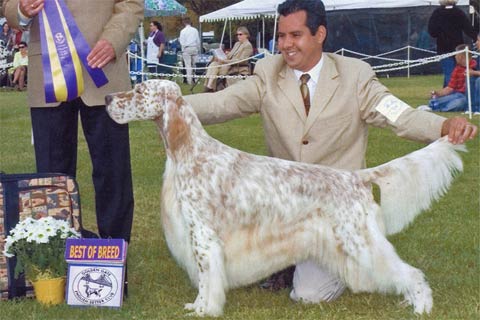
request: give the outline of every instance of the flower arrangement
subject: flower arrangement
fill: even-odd
[[[51,217],[46,217],[38,219],[28,218],[18,223],[10,232],[5,241],[5,246],[3,254],[7,257],[17,257],[17,262],[15,272],[16,278],[21,272],[25,272],[26,278],[33,282],[38,280],[62,277],[66,276],[67,265],[64,257],[65,249],[65,242],[67,238],[77,238],[81,235],[71,227],[67,221],[55,219]]]

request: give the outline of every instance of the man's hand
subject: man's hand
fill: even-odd
[[[31,18],[35,16],[43,9],[44,5],[44,0],[20,0],[19,4],[19,8],[21,12],[25,17],[30,18]]]
[[[109,41],[104,39],[100,39],[95,45],[87,57],[88,65],[92,68],[102,68],[106,65],[112,60],[116,57],[114,49],[112,45]]]
[[[460,117],[454,117],[448,119],[443,122],[441,136],[448,135],[448,139],[451,143],[456,144],[461,144],[468,140],[472,139],[476,136],[478,132],[478,127],[468,122],[466,118]]]

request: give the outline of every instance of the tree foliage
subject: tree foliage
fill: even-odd
[[[225,7],[241,1],[242,0],[182,0],[178,0],[178,2],[185,6],[188,10],[189,9],[198,16],[209,13],[211,12]]]

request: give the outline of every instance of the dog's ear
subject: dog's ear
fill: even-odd
[[[182,98],[181,96],[177,98],[176,101],[176,105],[178,110],[181,109],[181,108],[185,102],[183,98],[183,96]]]
[[[167,109],[168,116],[167,117],[167,123],[165,125],[166,130],[165,134],[169,148],[172,153],[173,154],[183,146],[187,145],[189,141],[190,128],[181,114],[180,109],[185,101],[180,97],[174,102],[170,100],[167,102],[169,105]]]

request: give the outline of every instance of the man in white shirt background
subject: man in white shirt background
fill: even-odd
[[[193,82],[192,75],[194,66],[195,68],[196,56],[198,55],[200,48],[200,40],[199,33],[197,29],[191,26],[191,21],[189,17],[185,17],[181,19],[185,27],[180,32],[179,40],[182,50],[182,55],[184,62],[186,70],[187,77],[187,81],[190,86]]]

